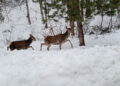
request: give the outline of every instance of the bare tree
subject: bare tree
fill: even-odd
[[[44,22],[44,19],[45,21],[43,12],[42,7],[42,0],[39,0],[40,11],[41,13],[42,19]]]
[[[81,46],[85,46],[84,35],[83,31],[83,27],[82,22],[78,21],[77,22],[78,34],[79,39],[80,43],[79,45]],[[80,13],[78,13],[80,17],[80,20],[81,18],[83,22],[83,5],[79,6],[79,5],[78,3],[76,10],[78,10],[76,11]],[[83,0],[81,0],[81,3],[83,3]],[[76,1],[79,3],[79,0]]]
[[[75,35],[74,28],[74,21],[72,21],[74,20],[70,21],[71,31],[73,37]]]
[[[45,2],[45,17],[46,23],[45,24],[45,28],[48,28],[48,17],[47,13],[48,15],[47,9],[46,0],[44,0]]]
[[[28,20],[28,23],[31,24],[31,22],[29,10],[28,0],[24,0],[26,1],[26,4],[27,16],[26,16]]]

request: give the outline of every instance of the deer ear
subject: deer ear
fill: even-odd
[[[66,26],[67,31],[68,30],[71,30],[71,28],[69,28]]]
[[[66,28],[67,30],[67,25]]]
[[[31,37],[32,35],[33,34],[28,35]]]
[[[68,30],[68,27],[66,25],[66,30]]]

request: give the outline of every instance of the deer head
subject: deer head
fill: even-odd
[[[30,34],[30,39],[31,37],[32,41],[36,41],[36,39],[33,35],[32,37],[32,34]]]

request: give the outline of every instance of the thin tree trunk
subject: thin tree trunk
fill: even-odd
[[[118,18],[120,18],[120,7],[116,10],[118,10]]]
[[[47,17],[48,19],[47,15],[47,11],[46,0],[45,1],[45,12],[46,10],[45,15],[46,23],[45,24],[45,28],[48,28],[48,23],[47,25],[48,20]]]
[[[83,15],[83,5],[82,4],[83,4],[83,0],[79,1],[80,0],[77,0],[78,4],[76,9],[79,15],[76,16],[80,16],[78,17],[82,20],[81,21],[77,21],[78,33],[79,40],[80,44],[78,45],[82,46],[85,46],[84,36],[83,29],[82,21],[84,20]],[[79,5],[80,1],[82,3],[81,5]]]
[[[71,34],[73,37],[75,33],[74,30],[74,18],[72,17],[70,17],[70,22],[71,30]],[[74,4],[72,3],[75,3],[71,1],[71,4],[70,2],[71,7],[68,8],[71,10],[75,9],[74,8]]]
[[[40,11],[41,13],[42,19],[44,22],[44,17],[42,9],[42,0],[39,0]]]
[[[108,26],[110,31],[111,31],[112,25],[112,15],[109,22],[109,26]]]
[[[73,37],[75,35],[74,30],[74,21],[72,21],[74,20],[70,21],[71,31]]]
[[[45,28],[48,28],[48,23],[46,21]]]
[[[80,44],[78,45],[82,46],[85,46],[84,37],[83,28],[82,23],[77,22],[78,32]]]
[[[102,31],[103,25],[103,15],[101,16],[102,18],[100,28],[101,32]]]
[[[113,24],[112,19],[112,15],[111,17],[111,29],[113,26],[112,22]]]
[[[31,24],[30,16],[29,9],[28,0],[26,0],[26,4],[27,16],[26,16],[28,20],[28,23]]]

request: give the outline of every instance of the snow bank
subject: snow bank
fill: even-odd
[[[62,51],[61,49],[60,51],[58,46],[51,46],[50,51],[47,51],[45,46],[43,46],[43,50],[41,52],[40,49],[40,43],[43,41],[37,41],[32,43],[32,46],[36,49],[34,50],[30,49],[26,50],[19,50],[21,51],[16,50],[11,52],[6,50],[6,47],[0,49],[0,85],[3,86],[81,86],[79,85],[86,86],[119,86],[120,84],[120,75],[119,77],[120,69],[119,70],[120,62],[120,41],[118,35],[120,35],[120,31],[111,34],[101,35],[97,38],[93,35],[89,36],[85,36],[86,42],[86,46],[84,47],[78,47],[78,39],[76,38],[70,38],[75,48],[71,48],[69,43],[66,43],[62,45]]]
[[[119,77],[120,69],[119,70],[120,62],[120,46],[109,46],[105,47],[97,46],[92,47],[94,48],[80,47],[72,49],[67,49],[59,51],[60,50],[43,51],[39,51],[35,50],[35,51],[28,49],[30,50],[24,50],[9,52],[11,51],[4,51],[4,50],[0,52],[0,85],[3,86],[81,86],[119,86],[120,84],[120,75]]]

